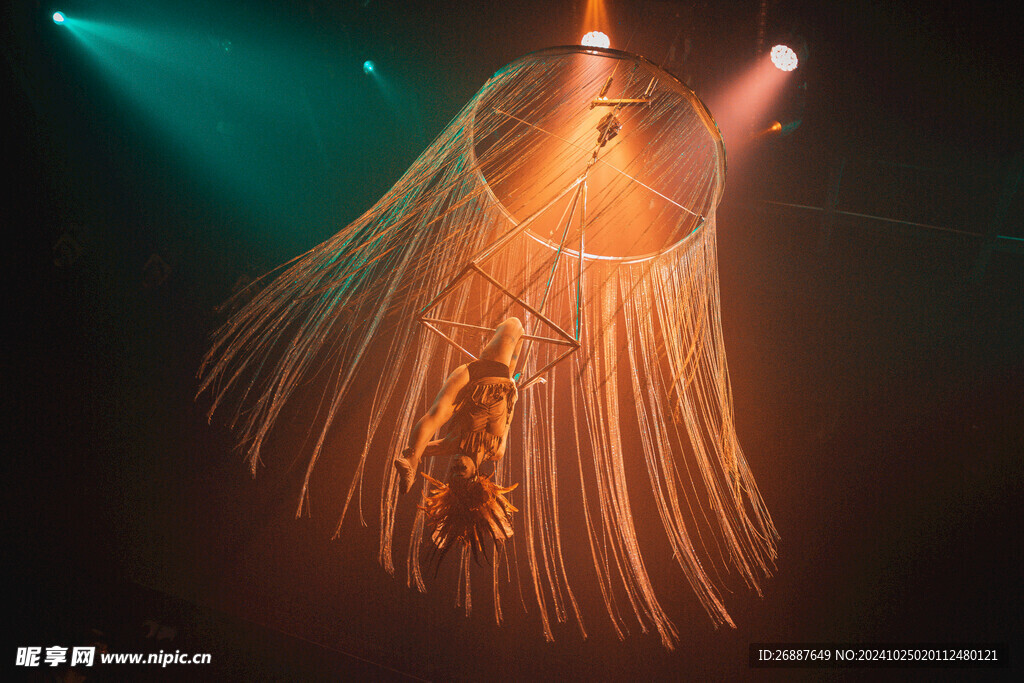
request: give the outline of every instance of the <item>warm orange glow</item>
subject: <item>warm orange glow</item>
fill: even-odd
[[[765,128],[752,133],[751,138],[754,139],[775,135],[781,132],[783,127],[780,121],[773,121],[769,126]]]
[[[573,79],[560,85],[566,94],[550,98],[561,105],[546,111],[541,126],[532,125],[538,115],[531,109],[501,111],[506,120],[489,138],[476,137],[481,172],[497,199],[517,221],[532,217],[528,234],[550,245],[565,241],[571,250],[579,247],[581,210],[586,207],[585,251],[599,258],[636,258],[661,251],[690,232],[706,208],[691,209],[675,188],[702,182],[699,201],[706,203],[713,194],[714,150],[704,138],[692,144],[702,151],[684,154],[684,144],[698,129],[680,122],[655,125],[671,101],[681,108],[690,106],[680,95],[658,90],[659,104],[648,108],[644,96],[650,79],[639,76],[629,79],[616,75],[617,61],[584,52],[571,57]],[[601,121],[613,113],[622,127],[619,133],[598,148]],[[515,134],[515,164],[509,155],[489,152],[490,146]],[[577,202],[578,194],[566,191],[588,166],[585,198]],[[670,172],[657,159],[667,159],[683,155],[688,161],[676,161],[677,167]],[[658,156],[651,153],[655,135],[663,135]],[[479,107],[482,112],[495,111],[486,101]],[[597,149],[601,163],[588,164]],[[675,156],[665,147],[673,145],[680,146]]]
[[[598,31],[610,37],[610,24],[604,0],[587,0],[582,27],[584,33]]]

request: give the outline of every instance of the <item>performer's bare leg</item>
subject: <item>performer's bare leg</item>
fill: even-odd
[[[524,330],[522,323],[518,318],[510,317],[500,324],[496,329],[492,338],[480,353],[481,359],[498,361],[508,366],[510,371],[510,375],[514,375],[515,368],[522,345],[522,337]]]

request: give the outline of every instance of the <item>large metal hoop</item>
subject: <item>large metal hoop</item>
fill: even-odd
[[[578,46],[558,46],[530,53],[505,66],[492,77],[491,81],[525,61],[548,57],[572,54],[589,54],[638,63],[663,77],[663,82],[688,100],[714,138],[718,151],[718,180],[712,207],[712,211],[721,200],[726,172],[726,153],[723,139],[717,124],[707,108],[694,92],[672,74],[639,55],[613,49]],[[467,142],[470,165],[488,196],[512,225],[519,225],[519,221],[495,194],[480,165],[476,153],[476,128],[477,112],[483,98],[478,95],[474,101],[469,114]],[[695,228],[675,242],[659,250],[636,256],[615,256],[583,252],[583,261],[600,261],[627,264],[641,263],[656,258],[681,246],[694,237],[707,222],[709,216],[702,216]],[[580,251],[554,242],[527,229],[524,233],[539,243],[573,258],[580,258]]]

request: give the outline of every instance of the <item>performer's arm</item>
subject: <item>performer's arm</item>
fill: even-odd
[[[409,448],[402,454],[413,462],[418,462],[433,435],[450,419],[454,411],[454,403],[459,392],[469,383],[469,373],[466,366],[462,365],[453,372],[446,380],[442,388],[428,412],[417,421],[410,434]]]
[[[507,442],[515,407],[518,401],[518,388],[514,381],[511,388],[513,395],[509,401],[507,412],[506,420],[497,454],[495,459],[499,460],[503,458],[505,454],[507,446]]]

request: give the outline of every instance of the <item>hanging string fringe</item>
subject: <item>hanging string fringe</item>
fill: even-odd
[[[553,623],[573,620],[585,636],[584,619],[603,611],[621,638],[633,623],[673,647],[679,633],[659,601],[638,536],[636,506],[650,507],[680,569],[714,623],[733,625],[722,599],[723,576],[734,571],[754,591],[773,569],[777,536],[737,438],[720,316],[715,211],[724,183],[724,151],[719,132],[702,104],[686,88],[647,61],[617,52],[566,48],[527,55],[496,74],[371,210],[286,267],[233,314],[216,333],[201,370],[200,390],[212,396],[211,412],[227,410],[253,473],[258,469],[269,432],[306,387],[318,388],[309,421],[308,461],[296,512],[308,511],[309,481],[320,457],[340,458],[350,467],[348,487],[338,492],[346,514],[355,506],[362,518],[362,480],[367,471],[380,473],[380,562],[394,572],[394,537],[398,527],[398,480],[391,465],[417,418],[450,371],[467,359],[416,320],[470,260],[580,177],[590,161],[601,111],[589,106],[612,74],[611,97],[650,100],[621,113],[621,131],[601,152],[613,172],[591,174],[587,181],[586,252],[566,250],[556,264],[543,217],[489,255],[486,273],[523,301],[538,301],[548,287],[543,315],[579,335],[580,347],[567,362],[551,367],[545,387],[524,393],[506,457],[496,465],[493,482],[518,481],[516,532],[493,557],[491,581],[496,619],[501,621],[501,590],[513,590],[539,621],[546,638],[553,638]],[[491,328],[515,303],[487,281],[465,277],[429,314],[436,319]],[[404,562],[408,584],[425,591],[423,570],[433,546],[422,510],[411,524]],[[364,443],[347,449],[327,446],[332,430],[367,396],[373,396]],[[522,370],[528,375],[556,360],[565,346],[537,344]],[[463,544],[460,592],[469,610],[472,549]],[[427,465],[435,493],[424,492],[427,509],[433,506],[447,462]],[[581,581],[597,583],[599,605],[580,600],[576,588]],[[512,489],[495,483],[503,501],[498,507],[510,514]],[[521,314],[528,333],[535,334],[541,322],[527,310]],[[626,238],[636,249],[617,254],[610,246]],[[506,538],[512,534],[498,515],[494,529]],[[568,234],[563,242],[578,245],[582,236]],[[641,463],[641,478],[627,462]]]

